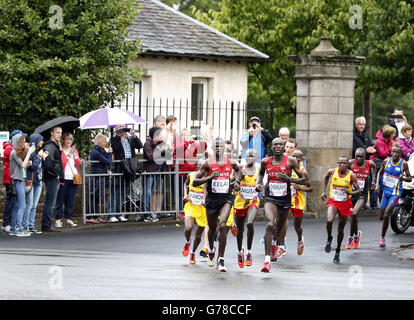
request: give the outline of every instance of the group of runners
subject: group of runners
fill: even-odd
[[[261,272],[271,272],[271,261],[275,261],[286,253],[285,235],[287,231],[289,212],[294,216],[294,227],[298,237],[297,254],[301,256],[305,248],[302,226],[302,221],[305,208],[305,192],[313,192],[309,172],[304,168],[302,151],[289,147],[288,143],[280,138],[273,139],[271,149],[272,155],[257,163],[257,152],[253,149],[249,149],[246,154],[246,164],[242,166],[225,154],[226,142],[218,137],[213,143],[213,151],[208,158],[199,163],[196,172],[190,173],[187,177],[184,197],[185,229],[184,233],[186,241],[182,250],[182,256],[190,256],[189,263],[196,264],[196,250],[201,242],[203,230],[207,234],[204,247],[199,254],[208,259],[209,266],[214,266],[221,272],[227,271],[224,262],[224,257],[228,233],[232,226],[236,226],[237,248],[237,262],[239,267],[251,266],[253,262],[252,249],[254,230],[254,223],[261,200],[264,202],[264,211],[267,221],[264,238],[265,260]],[[377,175],[375,164],[366,158],[365,149],[358,149],[353,160],[340,156],[337,168],[329,170],[325,176],[322,197],[328,206],[326,227],[327,237],[325,252],[331,251],[333,241],[332,228],[335,217],[339,216],[336,248],[333,263],[339,263],[341,246],[344,236],[344,230],[347,219],[351,215],[350,234],[345,248],[350,249],[358,249],[362,233],[358,229],[357,215],[366,203],[370,186],[378,192],[383,192],[380,208],[380,218],[383,222],[380,244],[381,248],[385,247],[385,238],[390,216],[402,191],[402,181],[411,181],[408,165],[401,157],[401,148],[395,145],[391,151],[392,156],[384,162]],[[247,252],[243,247],[244,226],[247,225]],[[195,223],[197,227],[191,251],[191,234]],[[218,240],[218,253],[216,257],[215,239]],[[324,192],[329,184],[329,196]]]

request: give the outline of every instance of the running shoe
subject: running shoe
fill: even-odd
[[[201,253],[199,253],[201,257],[206,258],[208,257],[208,249],[205,247],[203,247],[200,252]]]
[[[242,254],[238,254],[238,265],[241,269],[242,268],[245,266],[244,249],[243,248],[242,250]]]
[[[270,258],[271,256],[271,261],[277,261],[277,259],[276,255],[278,251],[278,246],[276,245],[272,245],[272,250],[271,254]]]
[[[278,246],[278,249],[276,253],[276,258],[278,259],[286,253],[286,251],[284,247],[285,246]]]
[[[325,246],[325,252],[328,253],[331,251],[331,247],[333,239],[334,238],[328,238]]]
[[[380,248],[385,248],[386,246],[385,239],[384,238],[380,238],[380,243],[379,244]]]
[[[302,254],[304,251],[304,240],[303,235],[301,241],[298,241],[297,252],[298,255],[302,255]]]
[[[234,224],[231,228],[231,232],[233,236],[237,236],[237,228]]]
[[[196,264],[196,260],[195,255],[196,254],[192,253],[191,252],[190,257],[189,263],[192,264]]]
[[[189,243],[185,243],[185,244],[182,250],[182,255],[185,257],[187,257],[189,253],[189,247],[190,249],[191,240]]]
[[[265,262],[264,265],[264,266],[261,270],[261,272],[265,272],[266,273],[270,272],[271,268],[271,264],[269,262]]]
[[[356,250],[359,246],[360,242],[360,238],[362,234],[362,232],[360,231],[358,231],[358,235],[356,236],[354,236],[354,247]]]
[[[224,259],[221,259],[218,263],[217,271],[218,270],[220,272],[227,272],[227,270],[225,266],[224,265]]]
[[[247,253],[246,258],[245,265],[248,266],[252,266],[252,255],[251,253]]]
[[[340,254],[339,252],[335,252],[335,254],[333,260],[334,263],[339,263],[340,261]]]
[[[349,250],[354,248],[354,237],[352,236],[351,235],[348,239],[348,243],[346,244],[346,248]]]

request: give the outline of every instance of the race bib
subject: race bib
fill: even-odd
[[[205,195],[204,197],[204,192],[194,191],[191,190],[190,193],[190,203],[194,205],[203,205],[204,203]]]
[[[342,202],[348,200],[348,196],[347,195],[342,189],[338,189],[333,187],[332,190],[332,198],[334,201],[338,201]]]
[[[229,192],[230,180],[227,178],[216,178],[212,180],[212,192],[215,193],[219,193],[224,194]]]
[[[357,180],[359,186],[362,192],[364,190],[365,182],[365,180]]]
[[[287,184],[286,182],[282,182],[272,181],[274,182],[269,182],[269,186],[270,196],[279,197],[286,196],[287,194]]]
[[[256,186],[254,185],[246,185],[242,184],[240,187],[240,197],[247,200],[252,200],[256,198],[257,197]]]
[[[383,181],[383,185],[390,188],[395,189],[397,186],[399,182],[399,178],[394,176],[392,176],[388,174],[384,174]]]
[[[296,194],[296,189],[292,184],[291,187],[291,197],[296,197],[297,193]]]

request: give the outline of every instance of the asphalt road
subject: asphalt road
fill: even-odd
[[[120,224],[112,225],[111,228],[37,235],[27,238],[12,237],[2,232],[0,236],[0,299],[134,299],[143,300],[164,299],[168,300],[205,299],[267,300],[282,299],[414,299],[414,260],[398,260],[391,252],[402,244],[414,243],[414,227],[404,234],[396,235],[389,228],[386,251],[381,251],[378,246],[381,223],[376,217],[361,217],[359,228],[363,233],[359,250],[347,251],[343,245],[340,265],[332,262],[334,250],[328,254],[323,250],[326,237],[325,220],[304,220],[305,253],[301,256],[296,255],[296,235],[291,223],[287,236],[288,253],[278,261],[272,263],[272,272],[268,274],[260,273],[264,258],[264,249],[260,241],[265,228],[265,221],[255,223],[255,237],[253,245],[253,266],[240,269],[236,261],[236,239],[229,232],[226,254],[227,273],[220,273],[214,268],[209,267],[206,260],[197,256],[197,265],[190,265],[187,259],[180,254],[184,243],[183,226],[167,225],[154,225],[142,227],[127,227]],[[333,232],[336,238],[336,221]],[[350,225],[346,225],[346,235]]]

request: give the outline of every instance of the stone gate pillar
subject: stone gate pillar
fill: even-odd
[[[297,56],[288,56],[289,60],[295,61],[295,77],[297,86],[296,137],[299,149],[303,151],[307,160],[307,166],[313,186],[313,192],[307,194],[307,212],[315,213],[317,217],[326,217],[327,207],[320,197],[323,187],[323,179],[328,169],[335,167],[340,154],[351,157],[353,140],[354,98],[354,88],[357,75],[356,70],[358,66],[365,58],[361,57],[341,56],[340,51],[334,48],[329,37],[321,37],[321,41],[318,47],[312,51],[311,55]]]

